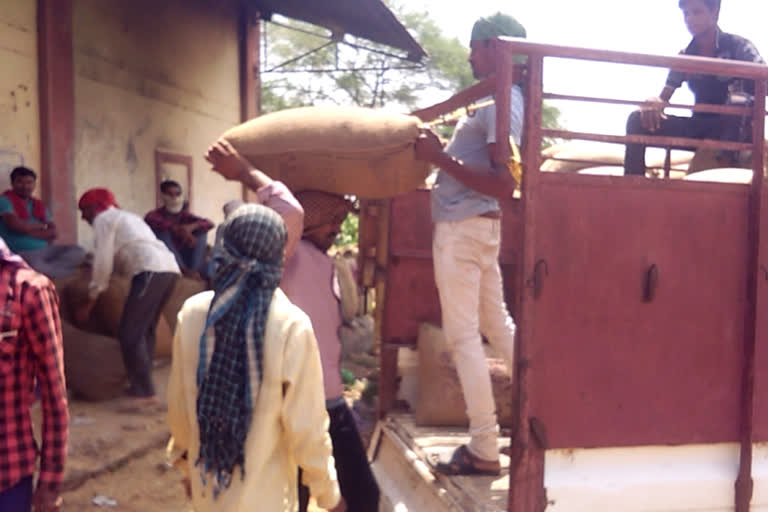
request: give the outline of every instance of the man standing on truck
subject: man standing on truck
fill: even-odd
[[[722,140],[731,142],[751,140],[751,128],[743,117],[695,111],[692,117],[668,116],[663,112],[675,90],[686,80],[694,95],[696,104],[750,104],[755,84],[751,81],[727,76],[692,74],[671,70],[665,85],[658,97],[649,98],[641,109],[632,113],[627,121],[627,135],[652,135]],[[721,31],[718,25],[720,0],[680,0],[679,5],[683,13],[685,23],[693,38],[688,47],[681,51],[683,55],[709,57],[765,64],[755,46],[748,39]],[[627,144],[625,155],[625,174],[644,176],[646,171],[645,160],[645,144]],[[724,167],[733,167],[737,162],[733,152],[720,152],[718,159]]]
[[[504,358],[509,370],[513,372],[515,326],[504,300],[499,263],[501,216],[498,200],[511,197],[516,184],[497,148],[495,105],[489,105],[460,120],[445,151],[435,133],[426,131],[416,143],[416,157],[431,162],[440,169],[431,196],[434,225],[433,258],[442,314],[442,325],[446,340],[452,349],[467,408],[471,442],[456,449],[449,460],[438,464],[436,470],[450,474],[500,474],[497,440],[499,431],[488,365],[482,345],[481,332]],[[525,28],[511,16],[499,13],[476,21],[472,30],[470,61],[476,79],[484,79],[496,71],[496,47],[491,40],[499,36],[526,37]],[[519,85],[511,88],[510,136],[520,144],[523,118],[523,98]]]

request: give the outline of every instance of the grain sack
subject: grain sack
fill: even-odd
[[[60,299],[60,313],[63,320],[74,323],[74,314],[77,308],[85,303],[89,300],[88,289],[91,277],[91,272],[89,268],[84,268],[76,278],[69,281],[59,293]],[[108,335],[112,332],[100,316],[92,313],[86,325],[78,326],[82,329],[90,333],[95,333],[103,335]]]
[[[176,282],[175,286],[168,301],[163,309],[162,315],[166,320],[171,332],[175,330],[178,313],[186,300],[190,297],[207,289],[206,283],[200,281],[184,277],[180,277]]]
[[[170,358],[172,354],[173,333],[167,321],[163,315],[161,315],[156,327],[155,336],[156,341],[154,355],[155,358]]]
[[[466,406],[451,352],[447,346],[441,329],[431,324],[423,323],[419,326],[418,347],[418,358],[419,376],[418,405],[415,416],[418,425],[429,426],[467,426]],[[515,417],[513,403],[516,397],[512,380],[508,374],[503,359],[488,358],[488,362],[497,410],[498,420],[502,427],[513,427]]]
[[[107,289],[99,295],[92,316],[97,316],[106,330],[105,334],[113,337],[117,336],[126,300],[130,291],[131,285],[131,279],[123,276],[112,275]]]
[[[625,146],[616,146],[573,144],[561,144],[547,149],[542,152],[543,162],[541,166],[541,171],[551,172],[574,173],[586,168],[603,167],[623,167]],[[649,147],[646,151],[646,166],[650,169],[663,169],[666,155],[666,150]],[[670,160],[672,168],[685,168],[693,155],[690,151],[673,150],[670,156]]]
[[[752,169],[736,168],[716,168],[697,172],[687,175],[684,179],[688,181],[699,181],[725,183],[734,183],[747,184],[751,183],[753,175]]]
[[[351,270],[349,260],[338,254],[333,258],[336,274],[336,283],[338,286],[338,294],[340,298],[340,302],[342,318],[345,324],[351,323],[358,314],[359,306],[359,295],[357,283]]]
[[[111,399],[123,395],[126,381],[126,374],[122,359],[119,343],[116,339],[91,333],[78,329],[66,321],[62,321],[63,344],[65,373],[67,386],[77,398],[94,401]]]
[[[286,110],[258,117],[226,132],[223,137],[255,166],[294,190],[318,190],[341,195],[349,194],[364,198],[386,198],[408,192],[422,184],[429,173],[429,164],[415,159],[414,143],[419,133],[420,120],[415,117],[388,113],[371,109],[351,107],[305,107]]]

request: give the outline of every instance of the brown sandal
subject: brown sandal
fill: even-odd
[[[439,472],[448,475],[482,475],[497,476],[501,473],[501,469],[499,461],[491,461],[478,458],[471,453],[466,445],[460,445],[453,453],[448,461],[437,461],[434,465],[434,469]]]

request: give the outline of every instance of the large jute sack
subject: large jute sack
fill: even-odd
[[[339,289],[341,311],[343,322],[347,324],[351,323],[358,314],[359,306],[359,296],[358,287],[348,260],[344,257],[338,254],[333,258],[336,274],[336,279]]]
[[[99,295],[92,315],[99,317],[101,322],[106,328],[105,334],[113,337],[117,336],[126,300],[130,291],[131,285],[131,279],[124,276],[112,275],[107,289]]]
[[[205,283],[200,281],[184,277],[180,277],[176,282],[174,288],[168,301],[163,309],[162,315],[167,322],[171,333],[175,330],[178,312],[188,298],[207,289]]]
[[[747,184],[751,183],[753,175],[752,169],[736,168],[716,168],[692,173],[687,175],[684,179],[688,181],[698,181],[724,183],[734,183]]]
[[[431,324],[423,323],[419,327],[418,344],[418,359],[419,375],[418,404],[415,415],[417,424],[425,426],[467,426],[466,405],[451,351],[448,347],[441,329]],[[515,399],[514,386],[512,380],[508,374],[503,359],[488,358],[488,362],[499,424],[504,427],[514,427],[515,417],[513,404]]]
[[[172,347],[173,333],[164,315],[161,315],[156,326],[155,337],[156,341],[154,355],[155,358],[170,358],[172,354]]]
[[[62,321],[62,327],[65,373],[67,386],[77,398],[88,400],[106,400],[122,396],[126,379],[126,374],[118,341],[113,338],[84,331],[75,327],[66,321]]]
[[[596,146],[592,147],[581,144],[574,144],[566,143],[549,148],[542,152],[544,160],[541,166],[542,171],[551,172],[574,173],[587,168],[619,166],[623,168],[625,147],[621,146]],[[665,151],[654,148],[649,148],[646,153],[646,167],[651,168],[663,168],[666,155]],[[671,166],[678,168],[685,168],[692,157],[692,153],[687,151],[672,151],[670,158]]]
[[[108,289],[100,295],[95,308],[95,314],[100,316],[101,321],[108,330],[107,334],[116,338],[117,335],[125,303],[131,287],[131,279],[126,277],[114,275],[110,278],[110,283]],[[171,356],[172,348],[172,331],[164,314],[161,312],[155,330],[155,345],[154,358],[167,358]]]
[[[60,302],[60,311],[62,319],[74,324],[74,315],[77,308],[85,303],[89,300],[89,294],[88,289],[91,274],[90,269],[84,268],[76,278],[71,280],[66,283],[62,290],[59,290]],[[87,323],[78,327],[88,332],[104,335],[114,335],[108,325],[100,315],[92,313]]]
[[[356,107],[305,107],[286,110],[261,116],[227,131],[223,137],[254,165],[293,190],[318,190],[341,195],[349,194],[364,198],[386,198],[407,192],[423,184],[430,170],[426,162],[415,159],[414,143],[419,133],[419,118]]]

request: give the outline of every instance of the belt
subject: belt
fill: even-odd
[[[494,211],[489,211],[479,215],[478,216],[483,218],[496,219],[501,219],[502,213],[501,215],[501,211],[497,210],[492,210]]]

